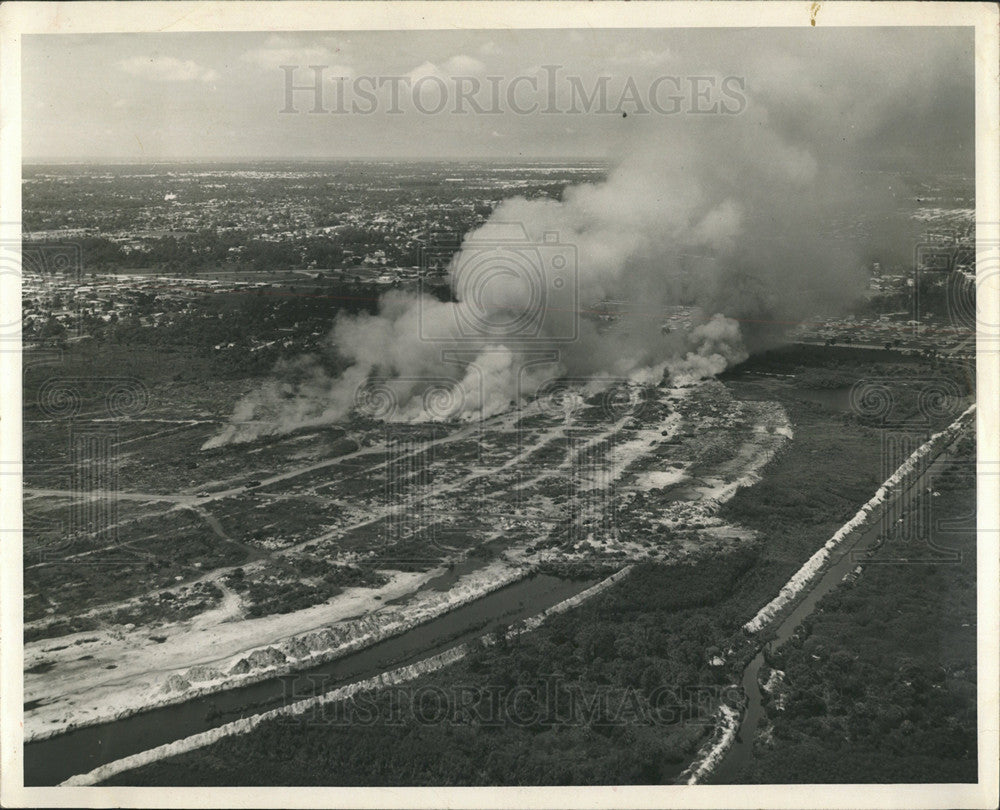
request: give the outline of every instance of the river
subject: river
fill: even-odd
[[[830,562],[822,575],[797,605],[773,629],[774,637],[768,646],[774,651],[790,639],[806,617],[811,614],[820,600],[840,584],[845,576],[862,561],[867,551],[877,546],[882,530],[881,520],[876,518],[868,528],[857,532],[832,553]],[[754,758],[753,750],[757,729],[764,714],[758,674],[765,663],[763,649],[752,660],[743,673],[741,684],[748,702],[735,741],[705,784],[733,784]],[[911,485],[921,489],[927,486],[937,472],[947,463],[948,455],[945,450]],[[895,500],[904,499],[906,492],[898,494]]]
[[[396,636],[359,651],[294,674],[199,697],[183,703],[162,707],[104,724],[85,727],[26,745],[24,757],[24,785],[29,786],[54,785],[74,775],[84,773],[101,765],[289,702],[289,694],[296,700],[378,674],[392,668],[426,658],[480,636],[500,623],[507,625],[536,614],[592,586],[597,580],[567,580],[540,574],[518,581]]]

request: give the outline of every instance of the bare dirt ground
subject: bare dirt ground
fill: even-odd
[[[26,619],[26,628],[42,636],[25,645],[25,725],[28,738],[119,715],[169,698],[182,700],[192,668],[206,668],[219,675],[194,689],[224,689],[235,682],[225,674],[243,656],[323,628],[341,628],[337,643],[358,637],[353,626],[361,622],[373,639],[387,628],[407,626],[521,576],[540,563],[622,565],[641,559],[677,560],[751,540],[749,533],[713,517],[720,504],[750,482],[792,433],[783,410],[772,403],[738,402],[717,382],[684,387],[629,390],[625,399],[575,398],[536,403],[477,424],[361,426],[197,453],[209,427],[199,423],[165,435],[155,423],[136,427],[135,475],[119,475],[121,533],[154,554],[142,576],[86,580],[78,591],[44,591],[47,608]],[[281,570],[279,561],[299,565],[364,565],[384,575],[383,583],[318,591],[311,604],[253,617],[254,590],[236,591],[234,571],[250,579]],[[469,554],[485,554],[483,565],[457,577],[447,594],[420,588]],[[28,483],[25,494],[53,515],[66,511],[75,493]],[[206,565],[202,555],[185,567],[170,551],[203,542],[226,550]],[[281,587],[322,581],[308,573],[283,575]],[[157,476],[138,468],[141,457],[162,459],[164,468]],[[26,572],[55,577],[51,563],[26,561]],[[57,623],[76,619],[89,624],[66,633]],[[70,566],[70,576],[89,576]]]

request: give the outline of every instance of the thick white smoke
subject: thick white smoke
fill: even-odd
[[[330,376],[310,357],[279,370],[278,378],[238,404],[231,426],[206,447],[345,419],[354,409],[381,418],[409,421],[452,418],[473,419],[493,415],[532,395],[542,382],[557,377],[658,381],[664,372],[688,379],[716,375],[790,322],[813,313],[817,307],[837,308],[860,289],[859,261],[848,245],[828,237],[830,221],[841,221],[853,206],[872,211],[886,205],[855,185],[849,165],[824,166],[809,150],[771,131],[764,111],[737,119],[674,123],[634,149],[602,182],[566,188],[561,200],[513,198],[500,204],[485,227],[468,235],[450,267],[455,303],[394,291],[382,298],[378,314],[337,318],[330,346],[349,366],[340,376]],[[692,330],[661,331],[665,305],[694,306],[703,321]],[[628,301],[629,312],[610,326],[588,310],[598,301]]]

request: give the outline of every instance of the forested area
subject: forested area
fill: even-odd
[[[858,580],[842,585],[825,598],[792,640],[767,658],[770,666],[784,673],[767,706],[769,725],[758,742],[756,762],[740,776],[745,782],[974,782],[976,778],[976,602],[975,443],[969,439],[964,453],[935,483],[929,538],[938,548],[937,552],[916,539],[925,556],[937,555],[937,561],[872,563],[865,566]],[[950,559],[949,551],[959,552],[959,559]]]

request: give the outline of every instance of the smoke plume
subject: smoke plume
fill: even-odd
[[[560,200],[512,198],[497,206],[487,224],[468,235],[450,265],[454,302],[394,290],[383,297],[377,314],[338,318],[330,336],[330,350],[348,365],[340,375],[329,374],[317,358],[306,357],[279,369],[274,380],[239,403],[229,428],[206,447],[343,420],[354,411],[389,420],[476,419],[496,414],[531,396],[544,381],[559,377],[657,382],[666,373],[682,380],[715,375],[778,337],[787,325],[820,312],[841,309],[861,292],[870,245],[844,233],[843,223],[894,210],[893,199],[858,182],[860,175],[842,153],[834,163],[771,127],[766,110],[751,107],[742,117],[665,123],[635,143],[603,182],[566,187]],[[693,307],[694,328],[663,330],[665,306]]]

